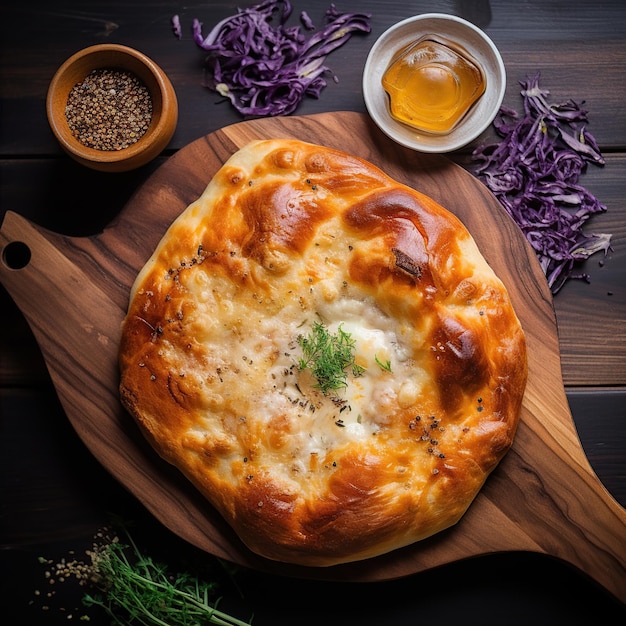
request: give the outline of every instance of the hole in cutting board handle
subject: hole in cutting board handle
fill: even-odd
[[[16,270],[22,269],[27,266],[31,258],[31,251],[28,245],[19,241],[8,243],[3,252],[3,262],[8,268]]]

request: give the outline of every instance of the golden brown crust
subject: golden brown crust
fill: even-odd
[[[514,440],[527,373],[524,335],[505,290],[458,219],[426,196],[396,182],[365,161],[334,150],[292,140],[252,142],[233,156],[218,172],[201,197],[174,222],[134,284],[120,348],[121,399],[160,455],[181,470],[204,494],[252,550],[267,558],[304,565],[322,566],[368,558],[420,540],[457,522]],[[297,367],[301,351],[298,339],[317,320],[336,330],[341,325],[356,343],[356,362],[365,369],[360,378],[349,376],[346,388],[324,395],[307,369]]]

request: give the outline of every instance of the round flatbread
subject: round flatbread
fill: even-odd
[[[513,442],[527,376],[525,337],[507,293],[462,223],[430,198],[393,180],[369,162],[335,150],[294,140],[253,141],[233,155],[216,174],[202,195],[175,220],[138,276],[131,293],[120,346],[121,400],[159,454],[183,473],[211,503],[252,551],[269,559],[309,566],[325,566],[368,558],[411,544],[456,524]]]

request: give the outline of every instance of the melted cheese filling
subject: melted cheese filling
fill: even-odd
[[[206,262],[187,274],[181,274],[181,281],[197,304],[194,314],[186,315],[185,324],[194,324],[192,335],[200,345],[204,360],[201,367],[180,361],[182,351],[172,344],[165,360],[178,363],[187,385],[192,381],[199,394],[204,416],[203,423],[192,426],[187,436],[200,444],[219,432],[225,439],[221,443],[232,449],[231,459],[254,454],[247,443],[258,437],[264,442],[264,462],[279,462],[302,463],[302,459],[314,456],[322,458],[352,442],[366,442],[389,424],[394,415],[415,405],[422,395],[429,376],[415,359],[420,349],[418,332],[403,327],[402,318],[388,316],[380,309],[373,296],[351,286],[345,273],[347,264],[339,261],[350,243],[334,237],[331,223],[307,257],[289,267],[281,277],[280,297],[259,282],[259,290],[241,289],[230,279],[208,274],[214,267]],[[297,337],[309,334],[314,321],[321,321],[333,335],[341,327],[354,342],[354,360],[364,371],[356,378],[347,367],[347,387],[323,395],[308,369],[300,370],[298,366],[302,353]]]

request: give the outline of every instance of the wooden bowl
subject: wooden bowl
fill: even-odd
[[[119,44],[99,44],[80,50],[63,63],[54,76],[49,86],[46,105],[49,124],[55,136],[64,150],[75,160],[92,169],[111,172],[127,171],[141,166],[155,158],[167,146],[175,131],[178,117],[178,107],[176,95],[169,78],[156,63],[139,51]],[[67,119],[65,111],[69,96],[74,86],[83,81],[91,71],[97,69],[108,69],[126,72],[135,76],[148,88],[152,102],[152,113],[149,127],[141,137],[127,147],[116,150],[99,149],[85,145],[74,136]]]

